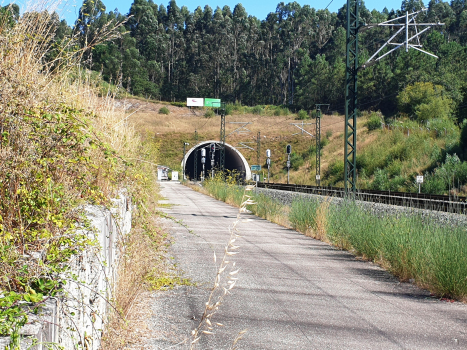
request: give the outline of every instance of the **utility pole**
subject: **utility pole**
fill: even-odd
[[[261,140],[260,133],[258,130],[257,137],[257,165],[261,165],[260,162],[260,156]],[[259,170],[257,176],[258,178],[260,175]]]
[[[345,113],[344,166],[344,187],[346,194],[349,190],[355,193],[356,187],[356,170],[357,122],[357,84],[358,62],[358,33],[360,28],[359,19],[359,14],[360,0],[347,0],[347,24],[346,47],[346,76],[345,99]]]
[[[260,165],[260,155],[261,141],[260,132],[258,132],[257,135],[257,164]]]
[[[225,102],[221,102],[221,118],[220,139],[221,144],[220,151],[220,169],[223,175],[225,168],[225,141],[226,137],[225,132],[225,113],[226,109],[225,106]]]
[[[320,133],[320,127],[321,115],[322,111],[321,110],[321,106],[328,106],[329,108],[329,104],[316,104],[316,112],[317,110],[316,119],[316,185],[320,187],[320,154],[321,150]]]
[[[215,143],[211,143],[210,145],[211,163],[211,178],[214,179],[214,173],[215,155],[216,145]]]
[[[266,152],[267,160],[268,174],[267,181],[269,184],[270,170],[270,159],[271,153],[270,149],[267,149]]]
[[[288,156],[286,166],[287,164],[287,184],[289,184],[289,171],[291,163],[290,164],[290,159],[291,149],[292,149],[290,144],[289,143],[286,147],[286,151],[287,155]]]
[[[346,77],[345,100],[345,129],[344,152],[344,186],[346,194],[350,191],[355,192],[357,179],[356,168],[357,128],[357,75],[359,69],[369,67],[390,53],[402,47],[407,51],[412,48],[437,58],[437,56],[422,50],[419,37],[424,32],[428,30],[433,26],[445,25],[442,23],[416,23],[416,18],[418,14],[427,10],[425,9],[409,14],[408,12],[403,16],[377,24],[364,25],[365,23],[360,24],[359,19],[359,14],[360,0],[347,0],[347,24],[346,47]],[[358,34],[360,30],[379,26],[387,26],[399,28],[385,44],[359,68],[358,60]],[[390,42],[406,29],[401,42]],[[388,45],[393,45],[394,47],[385,53],[378,57],[378,54]],[[420,31],[416,26],[425,26],[428,27]],[[410,43],[416,40],[417,43]]]
[[[188,144],[190,143],[184,142],[183,151],[183,175],[182,179],[185,180],[186,180],[185,172],[186,162],[185,155],[186,157],[186,146],[190,145]]]
[[[197,167],[198,163],[197,159],[198,159],[197,149],[195,148],[194,152],[194,181],[197,181],[198,176],[197,171]],[[195,147],[198,145],[198,134],[196,129],[195,132]]]

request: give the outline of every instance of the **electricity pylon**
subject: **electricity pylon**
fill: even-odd
[[[347,20],[346,53],[346,76],[345,99],[345,129],[344,152],[344,186],[346,194],[349,191],[355,192],[357,179],[356,172],[357,127],[357,116],[358,112],[357,105],[357,75],[359,69],[369,67],[390,53],[404,46],[407,51],[412,48],[437,58],[438,57],[421,49],[422,45],[420,43],[419,36],[433,26],[445,25],[442,23],[416,23],[415,19],[420,12],[426,11],[426,9],[409,14],[408,12],[403,16],[377,24],[366,25],[359,22],[359,14],[360,0],[347,0]],[[358,35],[360,30],[379,26],[384,26],[401,27],[364,65],[359,66],[358,59]],[[394,45],[395,47],[379,57],[377,56],[386,45]],[[392,42],[405,28],[405,36],[400,43]],[[426,26],[426,28],[419,32],[417,26]],[[403,23],[397,22],[404,19]],[[417,43],[412,42],[417,39]]]
[[[221,144],[220,151],[220,169],[222,174],[224,173],[225,167],[225,141],[226,137],[225,132],[225,114],[226,110],[225,106],[225,102],[221,102],[221,118],[220,139]]]

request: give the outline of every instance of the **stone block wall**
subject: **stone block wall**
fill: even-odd
[[[131,231],[131,201],[123,191],[117,199],[113,199],[113,206],[110,210],[97,206],[85,206],[85,213],[91,224],[92,230],[84,232],[91,238],[95,239],[97,245],[85,250],[80,255],[74,256],[70,262],[70,272],[62,276],[67,281],[64,295],[58,298],[49,298],[43,303],[38,315],[28,315],[28,322],[20,331],[22,336],[21,349],[41,350],[49,349],[52,343],[59,345],[64,349],[84,348],[88,350],[95,350],[99,348],[101,335],[110,306],[109,302],[112,298],[113,290],[117,280],[119,258],[121,254],[121,239]],[[9,337],[0,337],[0,349],[4,350],[10,341]]]

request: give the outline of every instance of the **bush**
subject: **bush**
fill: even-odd
[[[331,130],[327,130],[325,135],[327,136],[325,137],[329,139],[332,135],[333,133]]]
[[[304,164],[304,160],[301,156],[296,153],[292,153],[290,159],[291,168],[295,171],[296,171]]]
[[[230,104],[227,104],[225,108],[225,115],[232,115],[232,114],[234,110],[234,105]]]
[[[411,118],[416,119],[420,122],[425,122],[431,119],[439,118],[442,119],[448,119],[452,113],[453,101],[444,95],[444,88],[439,85],[435,85],[429,82],[418,82],[412,85],[408,85],[397,97],[400,111],[406,114]]]
[[[309,117],[306,111],[305,110],[301,110],[298,112],[297,119],[301,120],[305,120],[310,118]]]
[[[181,107],[186,107],[186,102],[170,102],[170,103],[172,106]]]
[[[215,113],[212,109],[209,109],[205,112],[204,117],[206,118],[210,118],[214,117]]]
[[[366,125],[369,131],[380,129],[382,125],[382,121],[380,116],[378,114],[374,113],[373,112],[370,116],[369,120],[367,121]]]
[[[256,115],[261,115],[263,112],[263,108],[260,106],[255,106],[251,109],[251,113],[255,114]]]
[[[168,108],[167,107],[163,107],[159,109],[159,114],[163,114],[168,115],[170,112]]]
[[[330,165],[327,171],[329,175],[334,176],[339,176],[343,178],[344,172],[344,163],[341,159],[341,161],[336,161],[330,164]]]

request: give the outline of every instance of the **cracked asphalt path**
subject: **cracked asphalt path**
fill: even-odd
[[[212,321],[223,323],[226,327],[216,328],[216,336],[205,336],[200,340],[199,349],[228,349],[237,333],[244,329],[249,329],[238,345],[242,349],[467,349],[467,306],[459,302],[451,303],[432,298],[429,293],[408,283],[402,283],[374,264],[358,260],[349,253],[337,250],[326,244],[249,214],[242,216],[251,220],[238,226],[241,236],[239,254],[234,257],[240,270],[238,282]],[[146,346],[151,349],[186,349],[190,332],[197,325],[216,273],[213,257],[213,249],[220,258],[229,237],[228,226],[234,222],[238,209],[192,190],[178,183],[162,182],[161,193],[172,206],[165,206],[162,210],[175,220],[164,219],[173,241],[171,252],[177,269],[197,286],[181,286],[171,291],[155,293],[153,299],[152,338]]]

